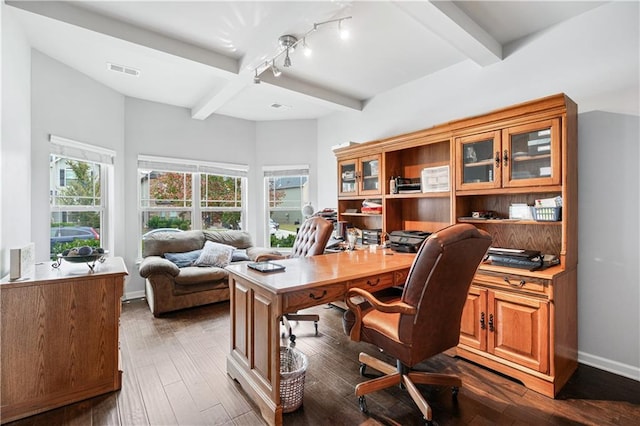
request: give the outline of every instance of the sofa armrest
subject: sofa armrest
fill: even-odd
[[[287,257],[287,256],[274,249],[265,247],[250,247],[246,249],[247,256],[253,261],[259,261],[274,260],[283,259]]]
[[[153,274],[157,274],[166,273],[174,277],[179,275],[180,270],[177,265],[166,259],[159,256],[148,256],[142,260],[139,266],[139,273],[143,278],[147,278]]]

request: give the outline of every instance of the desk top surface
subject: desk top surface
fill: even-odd
[[[410,268],[415,258],[415,254],[393,252],[389,249],[379,249],[374,252],[364,249],[307,257],[278,260],[273,262],[286,266],[284,271],[265,273],[256,271],[248,267],[246,263],[230,265],[226,267],[230,274],[250,281],[274,293],[284,293],[301,289],[337,283]]]

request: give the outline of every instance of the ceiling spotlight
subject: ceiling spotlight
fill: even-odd
[[[341,19],[338,23],[338,29],[339,35],[342,40],[345,40],[349,38],[349,29],[342,25],[342,21]]]
[[[253,80],[254,84],[260,84],[261,82],[261,80],[258,75],[258,71],[256,68],[255,73],[255,75]]]
[[[275,64],[275,60],[276,59],[272,60],[271,69],[273,73],[274,77],[279,77],[282,73],[282,72]]]
[[[283,67],[290,67],[291,65],[291,61],[289,55],[289,50],[287,47],[286,54],[283,65],[285,66]]]
[[[307,45],[306,40],[307,39],[303,39],[303,52],[304,56],[309,57],[310,57],[312,53],[312,49]]]

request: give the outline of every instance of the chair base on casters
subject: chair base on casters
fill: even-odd
[[[315,335],[318,336],[318,323],[320,319],[319,315],[315,314],[300,314],[295,313],[291,314],[285,314],[282,318],[282,323],[285,327],[289,335],[290,342],[295,345],[296,336],[292,333],[292,329],[289,321],[313,321],[315,329]]]
[[[367,412],[367,407],[365,397],[366,394],[397,385],[403,386],[407,391],[422,413],[427,423],[431,425],[432,419],[432,410],[426,401],[418,391],[416,384],[424,384],[440,386],[452,386],[452,396],[457,399],[458,388],[462,385],[461,379],[455,375],[421,372],[405,372],[400,363],[397,368],[365,353],[360,353],[359,360],[361,364],[360,369],[360,374],[364,375],[366,365],[370,367],[385,374],[386,375],[358,384],[355,389],[355,393],[358,398],[359,405],[361,412]]]

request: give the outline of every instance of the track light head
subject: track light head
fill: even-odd
[[[304,56],[309,57],[310,57],[312,53],[312,49],[307,45],[306,40],[307,39],[303,39],[303,43],[302,41],[303,47],[303,52]]]
[[[341,39],[344,40],[348,39],[350,34],[348,28],[345,27],[342,20],[338,21],[338,32]]]
[[[256,68],[255,73],[255,75],[253,80],[254,84],[260,84],[261,82],[261,80],[259,76],[258,77],[258,72]]]
[[[291,61],[289,55],[289,49],[287,49],[286,52],[286,54],[283,65],[285,67],[290,67],[291,65]]]
[[[275,64],[275,60],[273,60],[271,65],[271,69],[273,73],[274,77],[279,77],[282,73],[282,72]]]

